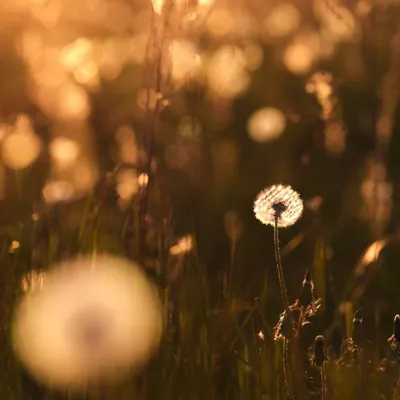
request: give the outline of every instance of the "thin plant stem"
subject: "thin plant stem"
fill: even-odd
[[[277,213],[275,217],[274,232],[274,244],[276,263],[279,282],[281,293],[282,300],[283,302],[284,308],[288,315],[290,312],[288,299],[286,286],[284,277],[280,251],[279,242],[278,222],[279,214]]]
[[[288,340],[285,336],[283,339],[283,368],[285,384],[288,397],[290,400],[293,399],[293,393],[290,376],[289,359],[289,354],[288,347],[289,345]]]
[[[326,400],[327,398],[327,390],[326,375],[325,366],[325,362],[323,362],[321,368],[321,388],[322,386],[321,394],[321,398],[322,400]]]
[[[279,217],[279,213],[277,210],[275,215],[274,234],[274,246],[276,262],[278,276],[282,299],[287,319],[288,317],[289,328],[291,331],[291,311],[289,307],[289,303],[288,299],[286,286],[284,277],[280,251],[279,240],[278,221]],[[289,399],[293,398],[292,393],[293,395],[290,376],[288,342],[288,338],[285,336],[283,339],[283,369],[286,388]]]

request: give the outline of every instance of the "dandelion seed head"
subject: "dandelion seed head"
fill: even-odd
[[[257,219],[264,224],[274,226],[276,215],[278,215],[278,219],[277,223],[278,227],[287,227],[293,225],[300,217],[303,211],[303,203],[298,193],[293,190],[291,186],[281,185],[273,185],[260,192],[254,203],[254,212]]]
[[[66,388],[78,391],[85,388],[85,384],[95,385],[99,382],[111,382],[123,379],[146,364],[148,360],[157,349],[162,333],[162,315],[157,290],[144,273],[141,267],[124,259],[98,254],[96,258],[83,256],[60,263],[46,274],[44,281],[40,272],[28,276],[22,283],[22,289],[27,291],[15,310],[12,327],[12,337],[17,355],[35,379],[42,383],[55,388]]]

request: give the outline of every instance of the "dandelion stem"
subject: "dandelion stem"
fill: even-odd
[[[280,215],[280,211],[278,206],[275,211],[274,238],[274,245],[278,276],[282,299],[287,318],[288,318],[289,330],[292,330],[291,311],[289,305],[286,286],[284,277],[279,244],[279,239],[278,222]],[[286,388],[289,399],[293,398],[292,394],[292,390],[290,376],[289,361],[288,342],[288,338],[284,336],[283,341],[283,369]]]
[[[279,240],[278,223],[279,215],[277,212],[275,217],[274,232],[274,243],[276,263],[281,294],[282,299],[285,311],[289,314],[290,312],[288,299],[287,292],[283,270],[281,259],[280,249],[279,244]]]

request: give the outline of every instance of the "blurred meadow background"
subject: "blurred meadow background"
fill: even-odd
[[[299,298],[306,269],[312,276],[319,311],[302,329],[300,353],[293,355],[292,370],[297,389],[294,399],[394,399],[398,398],[397,342],[386,343],[392,334],[394,315],[400,311],[399,227],[400,207],[400,2],[393,0],[0,0],[0,400],[72,399],[259,400],[288,399],[282,367],[282,342],[274,339],[274,328],[283,312],[274,257],[273,229],[255,220],[253,202],[259,191],[273,184],[290,184],[304,200],[304,215],[294,226],[280,230],[282,257],[290,304]],[[145,369],[128,381],[101,388],[90,388],[82,395],[50,390],[35,382],[15,356],[10,331],[14,306],[24,293],[40,289],[44,275],[57,262],[79,254],[118,254],[140,264],[159,289],[166,323],[160,347]],[[315,335],[324,335],[328,354],[326,369],[310,361]],[[352,314],[362,308],[362,340],[356,337]],[[322,388],[321,369],[326,370],[327,395]],[[343,338],[338,350],[334,340]]]

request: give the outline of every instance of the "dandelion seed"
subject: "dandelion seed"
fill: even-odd
[[[298,193],[293,190],[291,186],[279,185],[273,185],[260,192],[254,203],[254,212],[257,219],[264,224],[274,226],[276,217],[278,216],[277,225],[279,227],[287,227],[293,225],[301,217],[303,210],[303,203]]]

